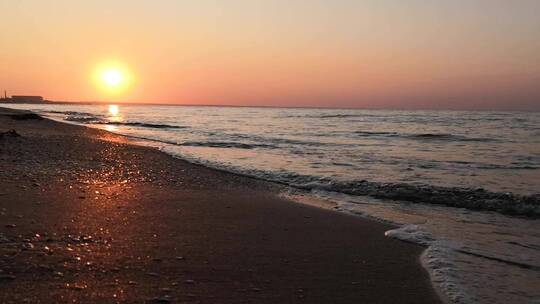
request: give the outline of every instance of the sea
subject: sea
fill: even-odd
[[[285,185],[289,196],[321,200],[332,203],[334,209],[394,225],[395,229],[386,232],[386,236],[426,246],[421,262],[429,273],[434,286],[449,303],[540,303],[540,112],[434,111],[413,111],[189,106],[34,104],[30,105],[0,104],[4,107],[31,110],[55,120],[101,129],[135,138],[137,143],[157,147],[163,152],[191,162]]]

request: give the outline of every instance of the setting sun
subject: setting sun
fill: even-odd
[[[115,87],[121,84],[124,79],[122,72],[116,69],[109,69],[104,71],[101,78],[106,85],[111,87]]]
[[[129,89],[131,88],[133,80],[133,76],[129,68],[124,64],[118,61],[108,61],[98,64],[94,71],[93,76],[94,82],[99,91],[107,97],[115,96],[120,97],[119,94],[125,93]]]

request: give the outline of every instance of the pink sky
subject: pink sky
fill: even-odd
[[[23,0],[0,2],[0,36],[4,42],[0,48],[0,89],[7,89],[9,94],[38,94],[52,100],[83,101],[114,101],[201,104],[383,108],[540,109],[540,1],[531,0],[511,1],[498,0],[452,1],[324,1],[320,0],[301,1],[172,1],[33,1]],[[97,66],[111,60],[121,62],[130,72],[133,80],[127,90],[113,94],[96,85],[92,78]]]

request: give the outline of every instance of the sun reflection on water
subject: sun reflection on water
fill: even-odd
[[[118,131],[118,126],[114,125],[106,125],[105,128],[105,130],[111,132]]]
[[[108,107],[108,111],[111,116],[118,116],[119,114],[119,109],[118,105],[109,105]]]
[[[109,105],[108,108],[108,120],[111,122],[119,122],[123,120],[123,119],[120,113],[120,109],[118,105]],[[115,128],[112,128],[111,130],[108,128],[106,129],[110,131],[115,130]],[[115,127],[110,125],[106,127]]]

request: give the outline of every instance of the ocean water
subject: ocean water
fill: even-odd
[[[428,246],[422,258],[436,288],[453,303],[540,303],[540,113],[508,112],[399,111],[213,107],[77,105],[0,105],[8,107],[33,110],[53,119],[85,125],[139,138],[169,154],[197,163],[288,185],[293,195],[327,200],[333,202],[339,210],[395,224],[400,228],[386,232],[387,236]]]

